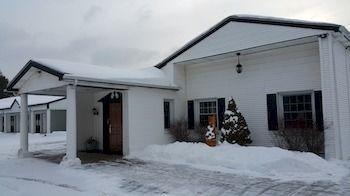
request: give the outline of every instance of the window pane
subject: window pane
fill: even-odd
[[[305,98],[305,102],[311,103],[311,95],[306,95],[304,96]]]
[[[293,106],[292,104],[290,110],[293,111],[297,111],[297,107],[294,103]]]
[[[305,95],[300,95],[284,96],[283,98],[284,106],[283,104],[284,110],[284,122],[285,128],[308,128],[312,127],[313,122],[312,119],[312,109],[311,96],[312,95],[309,94]]]
[[[290,105],[284,105],[284,111],[290,111]]]
[[[306,115],[306,119],[312,120],[312,112],[307,112]]]
[[[208,124],[208,119],[209,115],[200,115],[200,125],[203,126],[207,126]]]
[[[298,111],[303,111],[304,109],[304,104],[298,104]]]
[[[285,120],[290,120],[291,119],[291,115],[289,113],[285,113],[284,116]]]
[[[216,116],[217,109],[216,106],[216,101],[209,101],[207,102],[200,102],[199,105],[199,122],[201,126],[207,126],[208,124],[208,117],[213,115]]]
[[[300,103],[304,102],[304,95],[299,95],[297,99],[298,99],[298,103]]]
[[[305,110],[306,110],[310,111],[311,109],[311,104],[305,104]]]
[[[290,103],[296,103],[296,96],[290,96]]]

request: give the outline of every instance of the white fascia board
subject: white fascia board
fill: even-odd
[[[148,84],[133,82],[117,81],[105,80],[90,78],[73,76],[63,75],[63,80],[71,84],[85,86],[92,86],[90,87],[104,88],[119,89],[126,90],[130,88],[128,87],[137,87],[154,88],[168,90],[178,90],[181,88],[176,86],[156,85],[152,84]]]

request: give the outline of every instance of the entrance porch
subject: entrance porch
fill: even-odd
[[[21,139],[20,144],[19,157],[27,157],[32,156],[47,159],[51,159],[55,161],[68,161],[69,164],[86,163],[103,160],[108,160],[115,159],[124,155],[127,153],[127,148],[124,136],[124,131],[123,122],[126,118],[123,113],[124,109],[124,102],[127,91],[123,89],[102,88],[74,85],[69,84],[60,87],[36,91],[21,94],[21,126],[20,135]],[[55,95],[65,96],[67,106],[66,125],[67,129],[66,138],[66,151],[64,155],[60,154],[47,156],[44,154],[33,153],[28,151],[28,130],[21,127],[28,127],[28,119],[22,117],[27,115],[27,98],[30,93],[36,94]]]

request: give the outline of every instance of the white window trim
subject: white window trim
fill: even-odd
[[[283,96],[302,95],[309,94],[311,95],[311,99],[312,117],[313,123],[317,122],[316,121],[315,103],[314,94],[314,90],[308,90],[304,91],[295,91],[281,92],[277,93],[278,100],[277,103],[278,122],[279,126],[284,129],[285,128],[284,117],[284,112],[283,100]]]
[[[197,124],[198,126],[200,122],[199,118],[200,114],[199,108],[200,108],[199,106],[201,102],[214,102],[215,100],[216,104],[216,126],[217,128],[219,123],[218,120],[218,98],[204,98],[202,99],[198,99],[194,100],[194,113],[195,117],[194,119],[195,123],[195,127]]]

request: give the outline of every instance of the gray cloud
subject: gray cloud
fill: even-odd
[[[84,15],[83,17],[86,22],[89,22],[95,18],[99,13],[103,11],[103,9],[99,6],[93,5],[93,7],[92,5]]]
[[[51,58],[88,63],[115,66],[139,66],[154,65],[188,41],[213,25],[228,15],[237,14],[253,14],[321,21],[337,23],[350,26],[350,14],[348,10],[350,2],[346,0],[326,1],[319,0],[299,1],[288,1],[272,0],[268,2],[259,0],[242,1],[238,0],[222,0],[218,1],[206,0],[197,1],[183,0],[172,1],[168,0],[155,0],[151,2],[142,0],[127,1],[123,0],[106,0],[102,1],[82,0],[43,1],[39,0],[26,1],[12,0],[2,0],[0,8],[0,70],[8,77],[13,77],[20,68],[32,57]]]
[[[96,51],[92,56],[92,63],[96,64],[109,65],[113,65],[121,67],[136,66],[143,66],[150,62],[154,57],[159,56],[159,55],[160,54],[155,51],[145,50],[134,48],[123,48],[113,47],[110,47],[106,48],[102,48]]]

